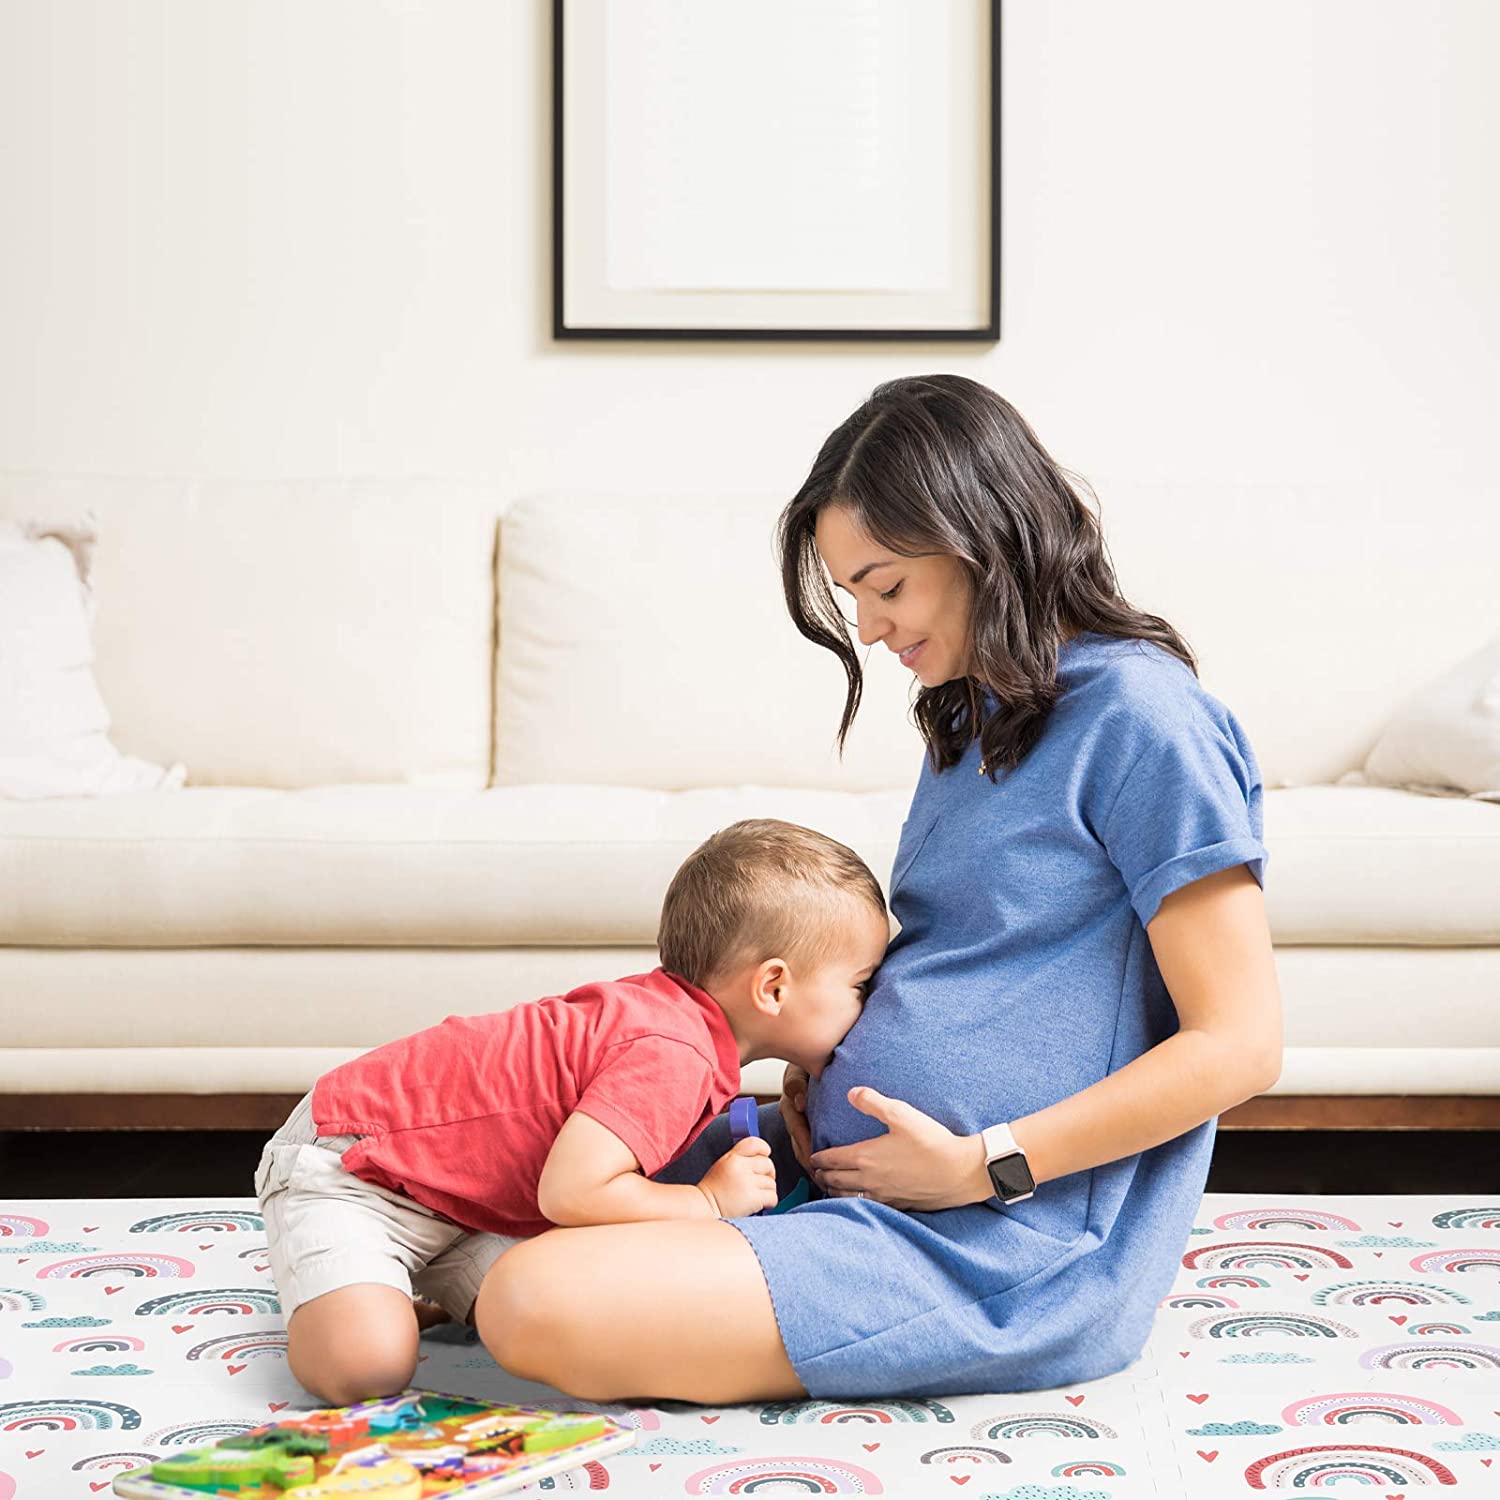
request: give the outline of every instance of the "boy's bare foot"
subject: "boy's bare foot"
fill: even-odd
[[[413,1297],[413,1308],[417,1321],[419,1333],[428,1328],[451,1320],[451,1315],[437,1303],[418,1297]]]

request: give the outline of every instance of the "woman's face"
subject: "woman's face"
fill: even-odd
[[[848,506],[834,505],[820,510],[815,525],[815,545],[838,590],[850,597],[854,608],[842,600],[846,615],[856,615],[859,641],[867,647],[883,641],[917,677],[924,687],[933,687],[970,674],[973,590],[967,571],[956,557],[938,552],[909,558],[883,549],[862,532]]]

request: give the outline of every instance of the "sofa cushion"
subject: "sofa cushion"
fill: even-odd
[[[488,782],[493,618],[493,552],[500,501],[485,487],[422,481],[194,481],[26,476],[0,473],[0,516],[97,513],[95,674],[122,750],[151,761],[187,763],[192,784],[294,788],[351,782],[407,782],[480,788]]]
[[[99,801],[0,804],[0,944],[145,947],[269,944],[410,946],[653,945],[663,893],[679,862],[710,832],[744,816],[775,816],[817,827],[856,849],[886,886],[908,800],[906,792],[856,793],[753,787],[668,793],[644,789],[545,785],[474,792],[380,786],[346,786],[296,792],[191,787],[169,799],[133,793]],[[1268,910],[1277,944],[1500,944],[1500,807],[1475,801],[1428,798],[1398,790],[1326,787],[1271,790],[1264,803]]]
[[[845,675],[835,656],[800,636],[786,611],[772,536],[780,504],[769,500],[634,501],[570,497],[522,500],[506,511],[501,528],[495,742],[497,784],[560,782],[680,789],[746,784],[856,790],[914,786],[925,749],[907,711],[915,679],[884,646],[867,652],[864,699],[841,763],[833,747],[845,699]]]
[[[745,816],[774,816],[816,827],[859,851],[885,883],[908,800],[904,793],[858,794],[753,787],[674,794],[635,789],[549,785],[475,792],[387,786],[346,786],[291,792],[244,788],[190,788],[169,799],[127,793],[103,803],[0,804],[0,944],[153,947],[239,944],[474,945],[653,945],[666,884],[682,860],[710,833]]]

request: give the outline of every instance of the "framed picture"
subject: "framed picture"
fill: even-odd
[[[553,0],[553,329],[556,339],[998,340],[1000,330],[1000,0]]]

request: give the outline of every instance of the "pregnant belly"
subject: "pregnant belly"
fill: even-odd
[[[963,1055],[953,1056],[955,1039],[940,1025],[917,1026],[894,1005],[877,1005],[873,994],[863,1015],[838,1048],[821,1076],[809,1086],[807,1111],[814,1150],[846,1145],[885,1133],[887,1128],[881,1121],[856,1109],[848,1100],[849,1090],[866,1085],[888,1097],[902,1100],[955,1129],[978,1102],[965,1098],[972,1084]],[[969,1034],[965,1051],[973,1047],[974,1038]],[[966,1133],[978,1127],[964,1126]]]

